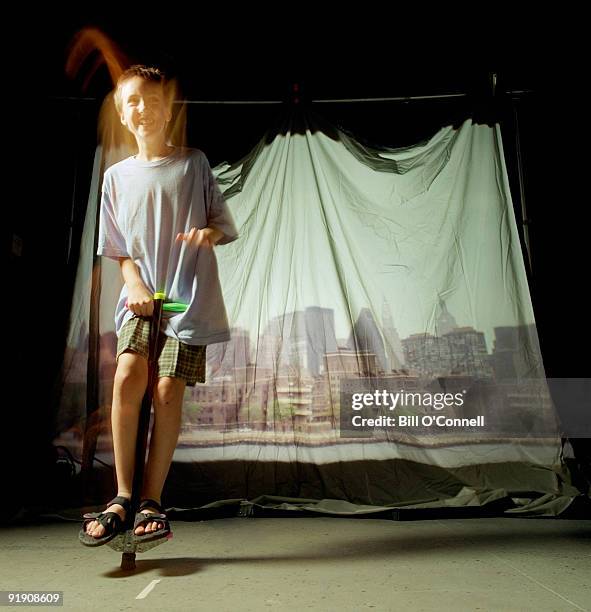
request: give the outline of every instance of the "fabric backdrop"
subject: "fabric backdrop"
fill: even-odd
[[[166,506],[253,514],[256,509],[343,514],[454,506],[478,506],[512,514],[557,515],[577,496],[562,459],[560,434],[544,382],[544,372],[505,165],[500,128],[465,120],[461,125],[444,127],[427,140],[406,148],[369,148],[307,109],[287,112],[244,159],[212,169],[240,231],[240,239],[215,249],[232,338],[229,342],[207,346],[207,382],[186,390],[182,431],[163,497]],[[103,170],[130,153],[122,149],[107,152],[98,147],[96,154],[63,370],[60,407],[55,420],[55,442],[64,445],[94,473],[91,494],[100,501],[114,493],[110,412],[115,360],[114,308],[122,283],[117,262],[96,257],[97,214]],[[399,419],[395,425],[353,427],[353,415],[375,418],[379,414]],[[459,426],[424,424],[438,416],[477,420]],[[391,400],[399,392],[399,405],[376,407],[375,391],[389,392]],[[373,406],[352,410],[354,393],[374,394]],[[432,404],[437,393],[464,399],[444,407]],[[401,405],[408,391],[423,402]],[[418,418],[403,425],[402,414]]]

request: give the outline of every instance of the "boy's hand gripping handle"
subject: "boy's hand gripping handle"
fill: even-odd
[[[188,309],[188,305],[183,303],[177,302],[162,302],[162,310],[169,312],[184,312]],[[165,293],[160,292],[154,293],[154,300],[160,299],[165,301]],[[126,300],[125,307],[128,308],[128,304]],[[164,297],[156,297],[158,296],[164,296]]]

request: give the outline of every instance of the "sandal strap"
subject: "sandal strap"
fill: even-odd
[[[161,522],[168,522],[168,518],[165,514],[149,513],[147,514],[143,512],[137,512],[135,519],[135,526],[142,522],[150,522],[154,521]]]
[[[98,512],[94,513],[86,513],[82,516],[84,517],[83,526],[84,532],[86,527],[91,521],[96,521],[104,527],[107,533],[109,528],[120,529],[123,522],[120,516],[114,512]]]
[[[152,521],[156,519],[160,521],[164,520],[168,520],[168,518],[165,514],[157,513],[146,513],[142,511],[137,513],[136,517],[140,520]]]
[[[113,512],[102,513],[96,520],[106,529],[112,526],[112,528],[117,530],[121,528],[122,521],[119,515]]]
[[[117,496],[107,503],[107,507],[112,506],[110,505],[116,504],[121,505],[127,512],[130,510],[131,500],[128,498],[121,496]]]
[[[168,519],[165,515],[152,513],[146,514],[142,512],[138,512],[135,517],[133,528],[134,529],[141,525],[145,523],[149,523],[155,521],[164,523],[164,527],[158,530],[159,531],[165,530],[169,529],[169,524]]]
[[[84,513],[83,516],[84,519],[95,519],[101,515],[103,513],[101,512],[94,512],[90,513]]]
[[[139,511],[149,507],[155,508],[157,509],[159,513],[164,514],[165,512],[165,508],[155,500],[146,498],[142,500],[139,506]]]
[[[128,513],[130,509],[130,499],[121,496],[117,496],[107,503],[106,508],[114,504],[118,504],[122,506]],[[113,512],[99,511],[97,512],[92,512],[83,514],[84,519],[98,520],[100,517],[104,517],[106,515],[116,514],[120,520],[120,516]],[[86,520],[85,524],[90,521]]]

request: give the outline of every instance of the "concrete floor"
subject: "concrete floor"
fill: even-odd
[[[475,611],[550,611],[591,610],[591,521],[573,520],[508,518],[402,521],[314,518],[257,519],[237,518],[195,522],[172,521],[174,539],[138,556],[136,571],[130,574],[119,569],[121,555],[106,546],[95,549],[84,548],[76,539],[80,523],[51,522],[41,525],[14,526],[0,530],[0,590],[63,590],[65,610],[248,611],[252,610],[385,611]]]

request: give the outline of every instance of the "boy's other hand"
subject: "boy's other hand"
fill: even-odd
[[[215,246],[218,240],[223,236],[223,232],[215,228],[205,227],[207,228],[199,229],[194,227],[187,233],[181,233],[177,234],[176,241],[183,240],[196,247],[202,246],[211,247]]]
[[[153,301],[153,297],[146,288],[138,285],[136,286],[130,287],[128,293],[127,306],[134,314],[147,317],[152,316],[154,307]]]

